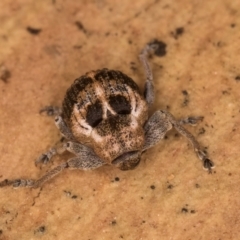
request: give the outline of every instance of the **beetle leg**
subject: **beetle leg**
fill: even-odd
[[[149,55],[152,53],[156,54],[155,55],[161,56],[163,55],[159,54],[159,49],[161,52],[162,44],[162,43],[156,40],[155,40],[147,44],[146,45],[139,55],[139,57],[143,65],[146,77],[146,79],[144,91],[144,96],[149,106],[153,103],[154,99],[154,91],[153,76],[148,59]]]
[[[53,147],[54,148],[48,149],[50,150],[40,155],[35,161],[35,165],[39,164],[40,163],[47,164],[51,159],[54,155],[59,154],[59,155],[66,151],[66,146],[63,144],[61,144],[61,145]]]
[[[67,139],[69,140],[73,140],[74,139],[73,135],[62,118],[61,116],[62,112],[61,108],[54,106],[47,106],[39,111],[41,112],[39,113],[47,112],[45,113],[49,116],[56,116],[55,119],[55,123],[57,127],[60,131],[63,136]]]
[[[60,115],[59,115],[55,117],[55,123],[60,132],[61,132],[62,136],[68,140],[74,141],[75,139],[71,131],[66,124]]]
[[[41,154],[37,160],[35,162],[36,166],[39,163],[43,163],[45,164],[49,162],[49,161],[54,155],[59,154],[59,155],[63,153],[66,149],[66,147],[64,144],[60,144],[62,145],[56,146],[50,149],[45,153]],[[75,139],[72,133],[63,120],[61,116],[57,116],[56,118],[55,116],[55,123],[57,127],[65,139],[74,141]]]
[[[45,182],[51,179],[60,173],[65,169],[67,168],[71,169],[92,170],[100,167],[106,163],[100,159],[93,151],[92,149],[80,144],[75,143],[71,142],[67,142],[69,143],[64,144],[66,150],[67,150],[77,155],[78,156],[70,159],[65,163],[63,163],[56,167],[51,170],[44,175],[40,178],[36,180],[28,179],[27,179],[5,180],[1,182],[0,183],[0,187],[8,186],[11,185],[16,188],[19,187],[29,187],[36,188],[40,186]]]
[[[40,110],[40,113],[47,112],[45,113],[49,116],[55,116],[60,115],[62,111],[61,108],[60,108],[56,106],[47,106],[43,108]]]
[[[153,76],[152,71],[149,64],[148,59],[149,54],[155,49],[153,49],[151,44],[147,44],[143,50],[141,52],[139,56],[140,59],[143,65],[146,76],[146,80],[144,90],[144,96],[148,105],[151,105],[154,101],[154,93]]]
[[[200,116],[196,116],[198,117],[190,117],[184,118],[179,120],[178,123],[182,125],[187,124],[194,126],[199,122],[197,121],[202,121],[204,117]]]
[[[103,160],[99,158],[96,154],[91,148],[79,143],[73,142],[67,142],[66,144],[65,142],[66,150],[70,152],[71,152],[77,156],[77,158],[73,158],[76,160],[71,160],[73,161],[69,162],[69,166],[73,168],[80,168],[84,170],[93,169],[97,168],[105,164],[106,164]]]
[[[27,179],[23,179],[7,180],[7,179],[1,182],[0,183],[0,187],[10,186],[11,184],[14,188],[23,187],[31,187],[36,188],[38,187],[45,182],[50,179],[57,175],[57,174],[61,172],[66,168],[68,167],[68,163],[64,163],[54,168],[48,172],[43,176],[37,180]]]
[[[209,159],[208,159],[207,155],[201,148],[198,142],[192,134],[185,129],[182,125],[184,122],[176,120],[169,112],[161,110],[157,111],[150,117],[148,121],[144,127],[145,133],[145,144],[143,148],[143,151],[153,146],[158,143],[161,139],[163,139],[166,133],[173,127],[181,134],[187,138],[193,146],[194,150],[198,157],[203,163],[204,168],[211,172],[211,170],[214,166],[214,163]]]

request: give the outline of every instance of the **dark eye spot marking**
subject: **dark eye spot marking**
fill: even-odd
[[[98,99],[95,103],[88,106],[87,111],[86,120],[88,124],[92,127],[95,127],[102,121],[103,111],[101,102]]]
[[[115,96],[110,96],[109,99],[109,103],[113,110],[118,114],[130,114],[131,112],[131,106],[129,102],[124,96],[118,95],[117,96],[113,95]]]

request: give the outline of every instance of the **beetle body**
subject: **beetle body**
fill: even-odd
[[[120,161],[121,157],[132,156],[129,161],[132,163],[132,168],[139,162],[141,150],[144,144],[144,131],[143,126],[148,117],[148,106],[137,85],[131,78],[119,71],[105,69],[92,71],[75,80],[71,87],[67,90],[62,107],[62,115],[63,119],[71,131],[77,141],[88,146],[93,149],[96,154],[104,161],[109,164],[115,163]],[[124,166],[122,169],[126,170]]]

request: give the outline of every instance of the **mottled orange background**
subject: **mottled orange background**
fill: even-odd
[[[38,189],[22,189],[0,188],[0,240],[31,239],[64,239],[99,240],[117,239],[206,240],[219,240],[240,239],[240,189],[240,152],[239,148],[240,134],[240,2],[236,0],[188,1],[154,0],[120,1],[28,0],[0,0],[0,180],[16,178],[38,178],[54,166],[68,159],[68,154],[54,158],[52,162],[40,168],[34,167],[34,160],[60,139],[60,135],[54,124],[53,119],[39,114],[39,110],[49,104],[60,106],[66,90],[75,79],[88,71],[105,67],[120,70],[130,76],[143,88],[145,77],[141,64],[138,59],[138,53],[146,43],[155,38],[167,43],[167,54],[163,57],[155,57],[151,59],[151,66],[154,71],[156,99],[151,111],[168,108],[175,117],[180,118],[191,115],[204,116],[204,120],[195,127],[187,127],[207,150],[216,167],[212,176],[204,171],[201,164],[188,142],[174,131],[169,132],[166,139],[144,154],[141,164],[135,171],[123,172],[110,166],[106,166],[92,172],[72,171],[67,170]]]

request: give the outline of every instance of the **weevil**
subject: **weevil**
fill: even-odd
[[[210,172],[215,164],[209,159],[207,155],[201,148],[198,142],[192,134],[183,127],[184,124],[194,125],[203,117],[189,117],[178,120],[170,113],[164,110],[158,110],[149,117],[148,112],[154,100],[154,88],[153,77],[148,58],[150,54],[155,53],[159,50],[159,41],[155,40],[147,44],[140,53],[139,57],[142,63],[146,76],[144,94],[141,93],[137,84],[129,77],[120,71],[104,69],[89,72],[74,81],[70,88],[67,91],[61,108],[49,106],[43,109],[49,115],[55,115],[55,123],[60,132],[66,140],[60,146],[56,146],[40,156],[35,163],[47,163],[55,154],[61,154],[65,151],[69,151],[76,156],[52,169],[43,176],[36,180],[28,179],[5,180],[0,183],[0,187],[11,185],[14,187],[39,187],[45,182],[51,179],[67,168],[72,169],[91,170],[96,169],[106,164],[115,166],[121,170],[130,170],[135,168],[140,162],[142,153],[154,146],[161,140],[170,129],[175,128],[178,132],[189,140],[197,156],[203,163],[203,167]]]

